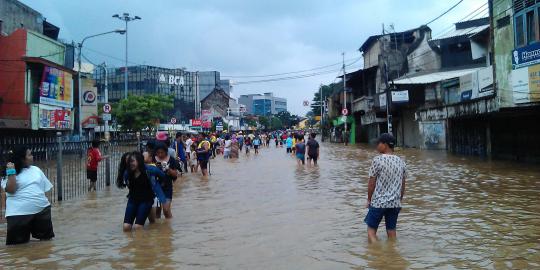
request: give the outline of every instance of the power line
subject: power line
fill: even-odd
[[[466,20],[470,20],[468,18],[472,15],[476,13],[476,12],[481,9],[483,10],[479,12],[481,12],[485,11],[488,7],[486,1],[486,3],[480,6],[464,17],[457,22],[462,22]],[[447,33],[452,31],[455,26],[455,24],[453,24],[448,27],[447,27],[432,36],[441,36]],[[483,8],[485,9],[482,9]]]
[[[317,70],[343,64],[340,62],[328,65],[313,68],[304,70],[294,71],[279,73],[263,75],[230,75],[232,76],[223,75],[220,77],[229,78],[258,78],[271,77],[283,75],[294,74]],[[356,62],[362,58],[362,57],[358,58],[354,58],[348,59],[345,61],[356,60],[352,63]]]
[[[446,11],[438,16],[427,23],[424,25],[428,25],[437,20],[449,12],[461,3],[464,1],[462,0],[461,0],[456,3],[456,4],[451,7]]]
[[[271,82],[285,80],[304,78],[322,75],[331,73],[342,70],[341,68],[339,69],[335,69],[323,71],[318,72],[309,74],[304,74],[292,76],[275,78],[259,80],[245,81],[236,82],[235,84],[237,85],[242,84],[261,83],[266,82]],[[362,58],[359,58],[354,61],[346,65],[350,66],[359,61]]]

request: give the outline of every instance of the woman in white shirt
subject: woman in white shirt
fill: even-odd
[[[30,236],[42,240],[51,240],[54,236],[53,227],[51,219],[51,205],[44,193],[51,189],[52,185],[42,171],[37,166],[32,166],[33,162],[33,157],[31,151],[28,147],[22,147],[13,151],[11,160],[6,164],[6,178],[2,180],[1,185],[6,192],[6,207],[7,231],[6,244],[11,245],[25,243],[29,242]]]

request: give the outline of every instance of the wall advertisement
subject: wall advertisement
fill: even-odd
[[[459,88],[461,100],[462,101],[472,100],[492,95],[494,94],[493,87],[493,77],[492,68],[490,65],[489,67],[483,68],[466,75],[459,77]]]
[[[81,115],[81,124],[84,129],[88,129],[95,128],[98,124],[98,114],[97,89],[95,86],[95,81],[91,79],[83,79],[81,82],[83,95],[82,96],[83,99],[81,109],[82,114]]]
[[[534,102],[540,102],[540,65],[536,65],[513,70],[511,74],[512,79],[512,83],[513,99],[515,104],[527,103]]]
[[[419,127],[421,139],[421,149],[441,150],[446,149],[446,132],[445,125],[443,121],[419,121]]]
[[[73,81],[72,76],[70,73],[51,67],[45,66],[39,88],[40,92],[39,91],[40,104],[44,104],[62,107],[67,108],[73,108]]]
[[[39,104],[38,111],[38,120],[39,118],[38,127],[40,129],[67,130],[73,128],[73,119],[71,110],[59,107],[51,106],[47,105]]]

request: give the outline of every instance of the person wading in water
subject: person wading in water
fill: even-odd
[[[405,191],[405,182],[407,175],[405,162],[399,157],[394,154],[395,137],[388,133],[384,133],[378,138],[377,151],[381,154],[374,158],[369,171],[368,196],[366,206],[369,210],[364,220],[368,227],[368,238],[369,242],[375,242],[378,240],[376,234],[380,223],[384,216],[387,235],[389,239],[395,239],[398,215],[401,209],[401,204]]]

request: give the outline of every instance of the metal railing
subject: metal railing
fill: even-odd
[[[4,177],[6,160],[9,156],[9,151],[21,145],[28,146],[32,151],[34,159],[34,165],[41,169],[53,185],[51,191],[47,192],[47,196],[53,204],[59,201],[72,199],[87,194],[90,182],[87,178],[86,171],[87,151],[91,143],[90,141],[69,141],[62,137],[10,137],[2,136],[0,139],[0,176]],[[123,153],[131,151],[139,150],[139,143],[135,137],[127,135],[113,139],[109,142],[101,142],[100,147],[103,156],[108,154],[109,158],[99,163],[98,170],[98,179],[96,185],[97,192],[104,189],[110,185],[114,185],[117,173],[117,167]],[[4,190],[0,188],[0,221],[4,221],[6,202],[6,195]]]

